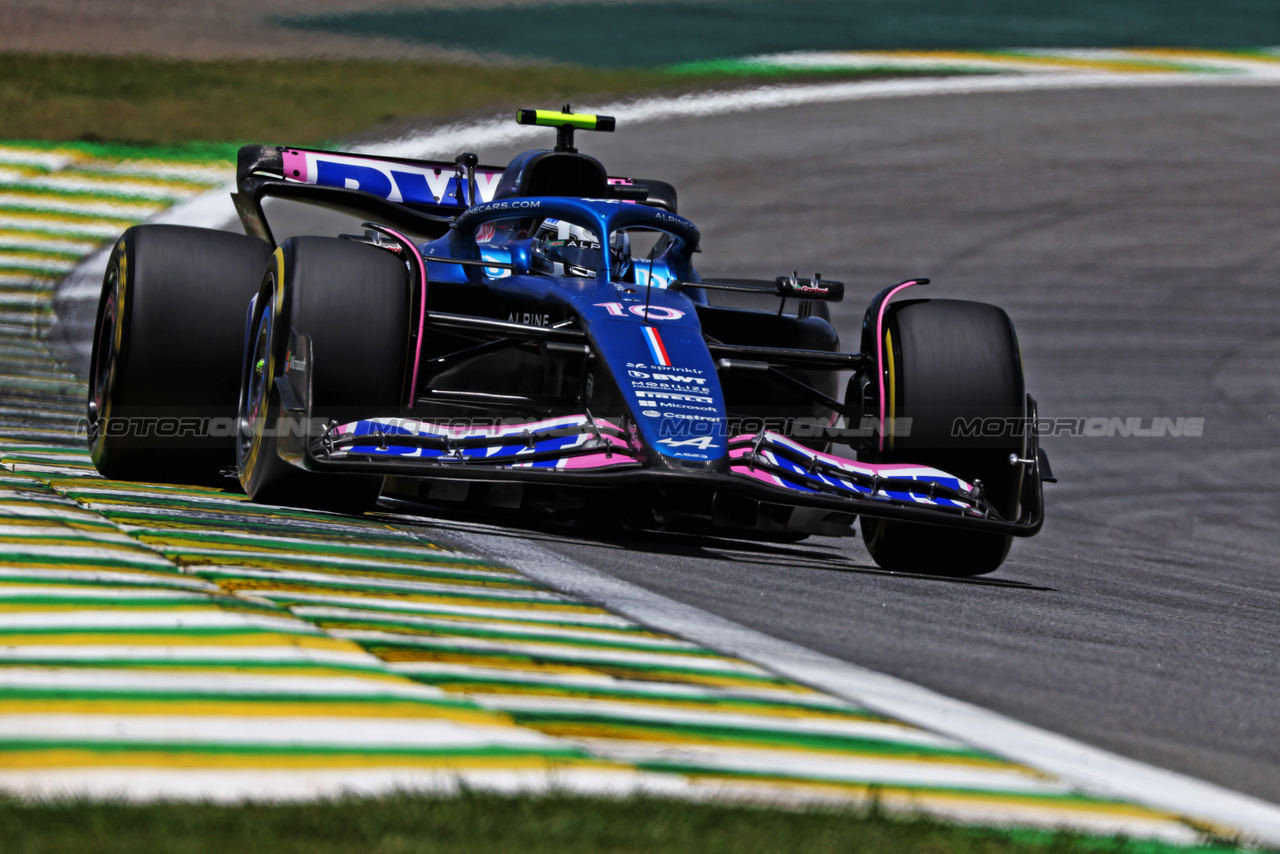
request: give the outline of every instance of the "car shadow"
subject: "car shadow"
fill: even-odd
[[[898,579],[923,583],[940,583],[1043,592],[1057,592],[1056,588],[1015,579],[897,572],[851,560],[839,538],[814,538],[805,542],[787,543],[690,533],[644,530],[598,530],[509,518],[496,519],[492,515],[471,513],[395,499],[382,503],[403,522],[410,516],[415,527],[439,529],[444,536],[457,528],[457,523],[483,526],[485,535],[555,545],[567,543],[625,552],[729,562],[746,567],[754,565],[775,569],[783,565],[804,571],[829,572]]]

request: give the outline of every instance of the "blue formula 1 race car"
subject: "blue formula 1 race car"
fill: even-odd
[[[118,240],[108,266],[97,317],[89,396],[89,441],[95,466],[107,478],[200,483],[234,475],[253,501],[359,513],[386,496],[539,520],[792,540],[812,534],[848,535],[857,521],[871,556],[887,569],[959,575],[992,572],[1006,557],[1013,537],[1034,535],[1042,526],[1047,460],[1037,444],[1035,403],[1025,391],[1017,335],[1003,310],[977,302],[914,298],[927,279],[906,280],[880,291],[865,310],[859,352],[842,351],[826,305],[843,297],[842,283],[793,275],[758,281],[703,279],[692,263],[701,241],[698,227],[678,214],[676,190],[662,181],[610,176],[601,162],[574,149],[574,130],[613,130],[613,118],[570,113],[521,109],[517,121],[557,128],[556,148],[524,152],[504,168],[483,167],[471,153],[452,163],[352,155],[300,148],[245,146],[239,154],[235,203],[247,235],[158,224],[132,227]],[[276,245],[263,202],[281,199],[317,204],[365,220],[359,234],[291,237]]]

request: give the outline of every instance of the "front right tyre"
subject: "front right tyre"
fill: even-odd
[[[887,308],[882,340],[887,423],[884,450],[859,452],[859,459],[879,463],[906,463],[932,466],[973,484],[980,480],[986,499],[1004,519],[1017,519],[1024,474],[1023,466],[1010,464],[1010,454],[1026,457],[1025,423],[1027,406],[1020,350],[1014,325],[1002,309],[988,304],[954,300],[915,300],[896,303]],[[860,522],[864,543],[878,566],[893,571],[956,576],[980,575],[996,570],[1008,555],[1013,536],[917,523],[863,517]]]
[[[308,367],[311,418],[338,422],[401,414],[408,339],[409,279],[405,263],[389,252],[347,240],[321,237],[295,237],[285,241],[272,256],[250,314],[238,409],[237,466],[242,487],[255,502],[356,514],[370,510],[380,495],[382,476],[313,472],[283,461],[278,454],[280,431],[302,429],[281,421],[281,398],[277,383],[287,363],[290,334],[310,337],[312,360]]]

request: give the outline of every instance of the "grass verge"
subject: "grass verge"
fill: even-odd
[[[628,94],[672,84],[674,75],[648,72],[605,72],[563,67],[462,66],[369,60],[177,61],[138,57],[0,54],[0,134],[11,139],[108,141],[141,144],[267,140],[305,144],[320,143],[367,130],[376,125],[523,102],[541,106],[591,94]]]
[[[891,818],[876,810],[786,810],[636,797],[620,801],[558,795],[511,797],[465,793],[456,799],[403,794],[379,799],[352,798],[318,803],[228,806],[170,803],[139,805],[68,800],[32,805],[0,800],[0,845],[7,854],[75,854],[89,852],[191,854],[251,850],[277,853],[395,852],[399,854],[517,852],[521,854],[573,854],[577,852],[652,852],[702,854],[801,851],[811,854],[838,852],[960,854],[1054,854],[1072,852],[1095,854],[1172,854],[1176,852],[1221,852],[1235,849],[1210,845],[1189,849],[1156,843],[1055,832],[1004,831],[953,826],[922,818]]]
[[[515,106],[557,107],[565,101],[598,100],[659,92],[677,92],[760,79],[777,83],[777,75],[711,67],[684,71],[588,69],[562,65],[520,66],[453,65],[403,61],[317,59],[257,61],[181,61],[139,57],[94,57],[0,53],[0,137],[11,139],[104,142],[144,145],[171,145],[192,142],[272,142],[301,145],[323,144],[356,134],[376,134],[380,125],[391,131],[419,120]],[[854,69],[821,75],[838,78],[904,76],[902,72]]]

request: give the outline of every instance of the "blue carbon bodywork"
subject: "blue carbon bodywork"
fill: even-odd
[[[606,247],[613,232],[625,228],[650,228],[673,235],[672,246],[645,268],[646,277],[698,281],[690,260],[701,238],[697,227],[684,218],[653,208],[617,201],[551,197],[505,199],[472,207],[458,219],[447,236],[420,247],[432,280],[473,283],[496,295],[567,307],[581,322],[606,372],[631,414],[649,465],[722,471],[728,468],[725,402],[716,371],[702,334],[695,303],[683,293],[610,280],[609,264],[601,264],[594,278],[557,277],[451,264],[447,259],[503,261],[521,266],[531,263],[526,243],[503,249],[477,244],[476,230],[487,223],[516,218],[557,219],[585,228],[599,236]],[[676,421],[688,422],[684,430],[671,429]]]

